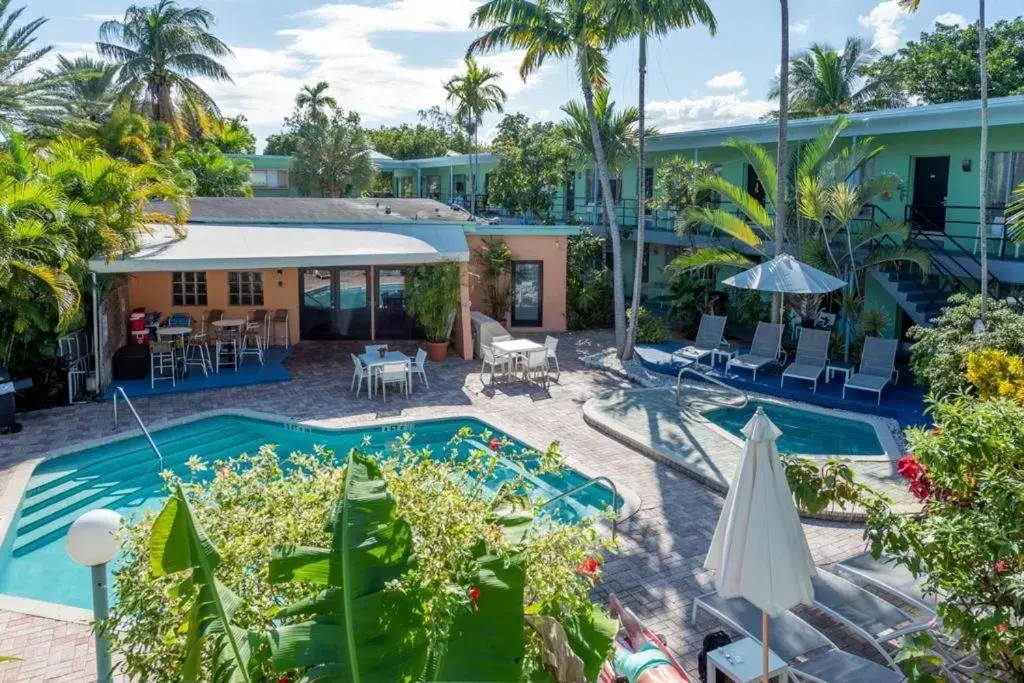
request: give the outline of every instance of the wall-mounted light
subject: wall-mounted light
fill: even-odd
[[[961,162],[961,167],[964,172],[970,172],[972,168],[972,160],[969,158],[964,158]]]
[[[283,269],[279,268],[277,270],[278,282],[279,283],[277,283],[279,287],[283,287]]]

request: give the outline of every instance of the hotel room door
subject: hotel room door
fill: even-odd
[[[370,339],[370,317],[368,289],[369,273],[368,268],[319,268],[300,270],[300,284],[302,288],[302,301],[300,311],[301,339]]]

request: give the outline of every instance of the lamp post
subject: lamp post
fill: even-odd
[[[108,616],[107,572],[106,565],[118,552],[120,544],[117,534],[121,521],[121,516],[112,510],[99,509],[86,512],[73,522],[69,530],[66,542],[67,552],[73,560],[82,565],[90,567],[92,575],[93,607],[94,617],[97,622],[105,621]],[[95,632],[97,679],[98,683],[110,683],[112,674],[109,645],[101,629],[97,628]]]

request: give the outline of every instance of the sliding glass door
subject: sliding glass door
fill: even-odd
[[[300,310],[300,326],[302,339],[370,339],[369,269],[365,268],[317,268],[300,270],[300,285],[302,289],[302,302]]]
[[[512,272],[513,294],[511,320],[513,326],[532,327],[541,327],[543,319],[543,261],[514,261],[512,265]]]

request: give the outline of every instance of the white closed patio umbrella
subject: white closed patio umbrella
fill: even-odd
[[[767,682],[769,645],[768,620],[799,604],[811,605],[813,601],[812,577],[816,576],[816,570],[777,451],[776,440],[782,433],[759,407],[743,429],[746,440],[741,462],[727,495],[704,566],[715,571],[715,588],[723,598],[741,597],[762,610],[763,678]]]
[[[739,288],[787,294],[825,294],[846,286],[846,282],[800,261],[788,254],[783,254],[770,260],[723,280],[723,284]]]

